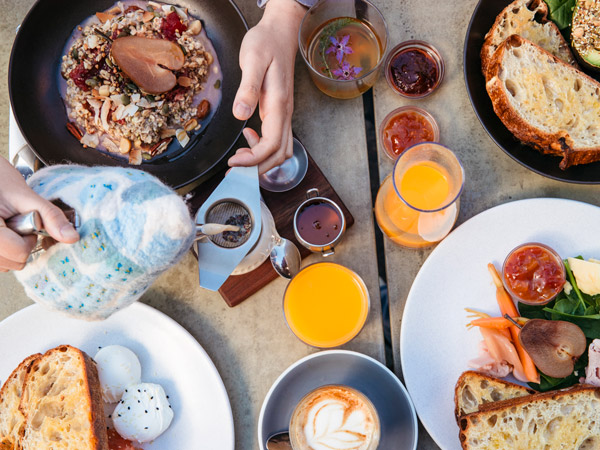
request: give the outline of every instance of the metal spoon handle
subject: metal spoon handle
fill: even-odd
[[[30,211],[32,212],[16,215],[6,220],[6,226],[18,234],[23,236],[35,234],[39,235],[48,236],[48,235],[43,228],[41,217],[38,211]]]

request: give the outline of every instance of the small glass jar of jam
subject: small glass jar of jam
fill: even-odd
[[[426,142],[439,142],[439,128],[435,120],[430,113],[421,108],[410,106],[405,106],[396,109],[389,113],[384,119],[380,125],[379,130],[379,142],[386,155],[395,161],[405,150],[419,143]]]
[[[412,40],[403,42],[390,51],[385,64],[386,78],[390,87],[402,96],[410,98],[421,98],[430,94],[440,85],[444,75],[444,62],[439,52],[431,45],[422,41]]]
[[[543,305],[554,299],[562,290],[566,280],[566,272],[562,258],[551,248],[541,243],[525,243],[512,250],[506,258],[503,265],[503,283],[509,294],[517,301],[532,305]]]

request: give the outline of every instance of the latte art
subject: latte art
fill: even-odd
[[[305,397],[298,405],[293,415],[290,429],[292,436],[292,442],[294,450],[368,450],[376,448],[379,440],[379,423],[377,415],[373,406],[365,396],[357,391],[343,386],[325,386],[314,391]]]

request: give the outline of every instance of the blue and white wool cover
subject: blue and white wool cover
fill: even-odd
[[[87,167],[72,165],[58,165],[42,169],[27,180],[30,187],[41,196],[49,200],[59,199],[76,210],[80,218],[80,240],[74,244],[57,243],[45,251],[34,254],[23,270],[15,273],[30,298],[47,307],[85,320],[101,320],[136,301],[160,274],[175,264],[191,246],[196,230],[185,203],[176,193],[153,176],[140,170],[116,167]]]

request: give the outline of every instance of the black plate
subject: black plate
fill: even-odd
[[[96,12],[108,9],[117,0],[38,0],[22,23],[12,49],[9,70],[9,93],[14,114],[20,129],[28,143],[41,161],[48,165],[68,162],[89,165],[128,166],[126,159],[118,159],[92,149],[83,149],[81,145],[66,129],[67,117],[64,105],[58,90],[58,73],[63,49],[74,27]],[[148,171],[176,189],[205,175],[225,157],[240,135],[245,123],[234,118],[231,111],[236,91],[241,79],[238,56],[241,43],[247,29],[247,24],[232,0],[176,0],[178,6],[187,7],[192,15],[201,19],[217,53],[223,74],[222,87],[222,99],[218,109],[201,136],[190,143],[184,152],[172,152],[174,157],[167,156],[135,167]]]
[[[485,81],[481,69],[480,51],[486,34],[492,26],[498,14],[509,4],[511,0],[480,0],[472,16],[465,40],[464,55],[464,73],[467,90],[475,112],[486,131],[498,146],[513,159],[536,173],[553,179],[572,183],[589,184],[600,184],[600,162],[583,165],[575,166],[563,171],[559,167],[560,158],[541,154],[536,150],[519,142],[503,124],[494,112],[492,104],[485,88]]]

